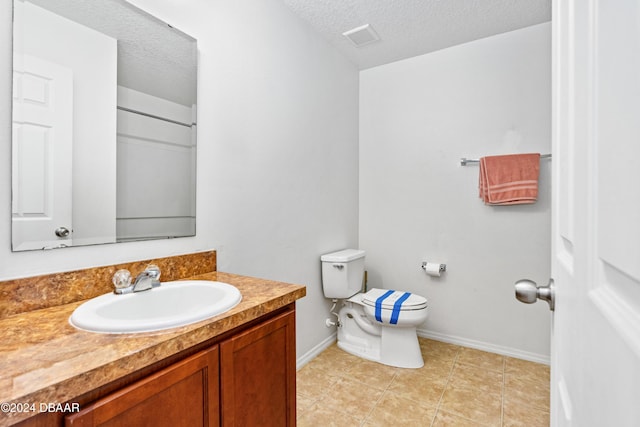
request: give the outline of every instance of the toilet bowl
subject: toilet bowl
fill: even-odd
[[[404,302],[398,310],[379,304],[376,309],[376,301],[390,290],[373,288],[366,293],[359,293],[345,301],[344,306],[339,312],[338,347],[350,353],[363,358],[392,366],[404,368],[421,368],[424,364],[417,336],[416,328],[427,319],[427,303],[426,299],[412,293],[405,302],[411,300],[412,306],[404,307]],[[400,291],[391,291],[396,295],[396,299],[408,293]]]
[[[326,297],[334,299],[344,299],[343,307],[339,310],[337,326],[338,347],[350,353],[363,358],[392,366],[404,368],[418,368],[424,365],[415,328],[427,320],[427,299],[418,295],[402,291],[374,288],[365,292],[361,292],[364,269],[364,251],[349,249],[321,256],[323,289]]]

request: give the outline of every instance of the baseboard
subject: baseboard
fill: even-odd
[[[528,352],[508,347],[500,346],[483,342],[445,334],[420,329],[416,331],[418,336],[480,350],[494,353],[530,361],[550,365],[550,356]],[[328,337],[301,356],[296,359],[296,369],[299,370],[335,342],[338,334],[334,333]]]
[[[337,337],[337,333],[335,331],[334,333],[321,342],[315,346],[310,350],[301,356],[297,358],[296,363],[296,369],[298,370],[308,363],[326,349],[336,342]]]
[[[511,348],[468,339],[420,329],[417,332],[418,336],[471,348],[503,355],[548,365],[550,364],[550,357],[547,355],[538,354]]]

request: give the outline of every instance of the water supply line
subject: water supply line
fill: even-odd
[[[341,325],[339,314],[334,311],[338,302],[338,299],[332,299],[333,304],[330,310],[330,314],[335,316],[336,320],[335,322],[328,318],[325,321],[325,325],[328,327],[336,326],[339,327],[343,326]],[[361,289],[362,293],[367,291],[367,280],[368,278],[366,269],[363,274],[363,277]],[[362,326],[366,329],[371,329],[369,325],[365,326]],[[357,320],[357,324],[358,323],[362,325],[361,320]],[[349,310],[349,314],[352,315],[351,312],[354,310]]]
[[[334,323],[329,317],[325,322],[326,326],[329,327],[334,326],[341,327],[341,323],[339,319],[339,314],[334,311],[336,307],[338,300],[339,299],[334,299],[332,300],[333,304],[330,310],[330,314],[336,316],[336,320]]]

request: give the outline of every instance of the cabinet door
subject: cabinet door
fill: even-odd
[[[295,362],[295,312],[291,311],[252,328],[220,344],[221,358],[221,391],[222,425],[226,427],[233,426],[241,427],[252,426],[295,426],[296,421]]]
[[[101,399],[75,414],[67,416],[65,422],[67,427],[100,426],[105,427],[162,426],[180,427],[219,426],[219,378],[218,374],[219,360],[218,346],[214,346],[166,368],[123,389]]]

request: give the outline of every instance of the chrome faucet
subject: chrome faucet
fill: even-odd
[[[132,292],[138,292],[148,290],[160,286],[160,269],[155,265],[148,265],[146,269],[137,276],[132,286],[133,287]]]
[[[138,275],[131,285],[131,276],[129,270],[118,270],[113,276],[112,281],[115,286],[114,294],[122,294],[145,291],[160,286],[160,270],[158,266],[154,265],[148,265],[146,269]]]

